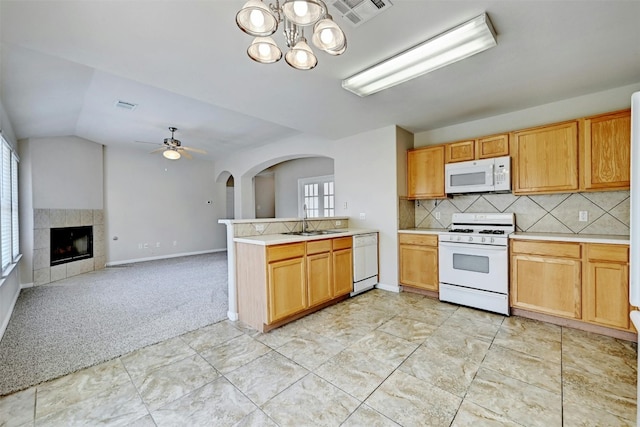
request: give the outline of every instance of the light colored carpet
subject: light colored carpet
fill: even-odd
[[[3,338],[0,342],[0,396],[22,389],[119,356],[139,348],[188,332],[224,319],[228,310],[227,269],[226,252],[138,263],[108,268],[45,285],[22,290]]]

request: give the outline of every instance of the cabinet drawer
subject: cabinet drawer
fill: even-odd
[[[407,234],[401,233],[399,236],[399,243],[402,244],[420,245],[431,246],[438,246],[438,236],[436,235]]]
[[[580,243],[550,242],[513,240],[511,243],[512,251],[514,253],[521,253],[535,255],[552,256],[558,258],[581,258],[581,248]]]
[[[625,245],[591,244],[587,244],[587,257],[589,261],[599,260],[612,262],[629,263],[629,258],[628,251],[629,247]]]
[[[327,252],[331,251],[332,245],[331,240],[327,239],[326,240],[322,240],[310,241],[306,242],[307,248],[306,246],[306,251],[308,255]]]
[[[269,262],[299,257],[303,257],[305,254],[305,245],[304,241],[299,243],[295,243],[279,245],[269,246],[267,248],[267,262]]]
[[[339,237],[341,238],[336,238],[332,239],[333,251],[338,250],[350,248],[352,247],[353,238],[351,237]]]

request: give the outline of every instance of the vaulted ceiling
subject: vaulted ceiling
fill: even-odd
[[[311,71],[293,70],[283,61],[265,66],[249,59],[245,50],[253,39],[239,30],[234,19],[244,0],[172,1],[41,1],[3,0],[0,4],[1,67],[0,96],[18,138],[76,135],[102,144],[128,146],[149,151],[149,146],[134,141],[160,142],[169,135],[168,126],[180,128],[176,135],[185,145],[207,149],[210,158],[276,141],[302,132],[334,140],[393,123],[417,132],[490,116],[607,89],[640,82],[640,0],[554,1],[531,0],[473,1],[392,0],[392,7],[356,28],[330,6],[333,17],[346,33],[349,47],[343,56],[333,57],[316,50],[320,64]],[[342,89],[340,80],[484,12],[488,14],[497,32],[498,47],[364,99]],[[133,111],[115,107],[117,100],[138,104]],[[284,44],[280,30],[275,38],[283,48]]]

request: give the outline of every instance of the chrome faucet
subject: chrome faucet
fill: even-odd
[[[305,203],[303,206],[302,231],[302,232],[306,232],[308,231],[307,214],[307,206]]]

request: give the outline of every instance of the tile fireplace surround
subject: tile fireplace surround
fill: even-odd
[[[104,215],[103,210],[80,209],[34,209],[34,243],[33,266],[33,284],[37,286],[45,284],[84,273],[104,268],[106,262],[105,249],[105,238]],[[52,267],[50,265],[50,228],[67,227],[74,227],[76,226],[93,226],[93,258],[70,262]]]

